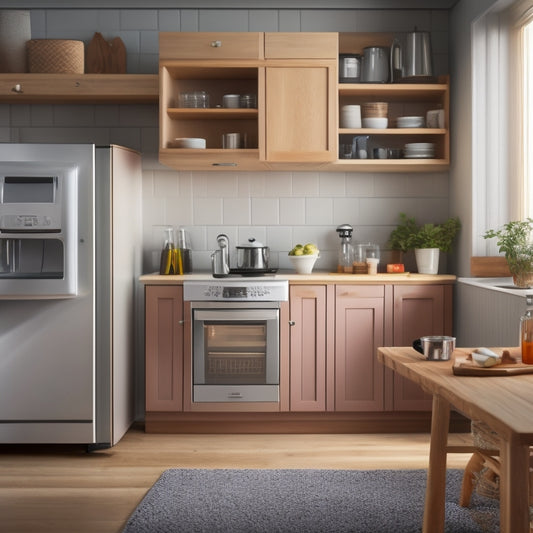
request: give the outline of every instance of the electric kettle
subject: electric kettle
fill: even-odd
[[[392,43],[390,55],[392,82],[405,81],[413,81],[411,82],[426,81],[433,76],[432,61],[432,55],[430,33],[419,31],[415,31],[396,37]]]

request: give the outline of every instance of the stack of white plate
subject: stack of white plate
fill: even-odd
[[[404,158],[435,158],[435,143],[407,143],[404,148]]]
[[[397,117],[397,128],[420,128],[425,126],[425,121],[423,116],[406,116],[402,117]]]
[[[169,142],[169,148],[179,148],[200,149],[206,149],[206,139],[202,138],[175,138],[174,140]]]

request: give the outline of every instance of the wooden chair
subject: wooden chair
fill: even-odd
[[[500,445],[499,438],[486,424],[476,421],[472,421],[472,434],[475,450],[466,466],[463,477],[459,504],[464,507],[469,507],[473,490],[486,497],[499,499],[499,490],[500,468],[499,449]],[[532,517],[533,497],[533,450],[530,454],[529,479],[529,487],[530,517]],[[533,533],[533,522],[530,526],[530,533]]]

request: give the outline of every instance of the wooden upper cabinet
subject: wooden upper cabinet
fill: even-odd
[[[266,33],[264,38],[265,42],[265,59],[338,59],[338,34],[331,32],[318,33],[314,32],[309,32],[285,33],[282,32],[278,33]]]
[[[313,163],[334,161],[337,157],[337,118],[336,93],[337,61],[313,60],[307,64],[300,59],[297,64],[288,63],[276,65],[270,63],[265,70],[265,150],[264,159],[269,162],[294,162]]]
[[[159,54],[160,60],[199,59],[210,59],[214,60],[225,59],[260,59],[264,58],[263,33],[258,32],[160,32],[160,47]]]

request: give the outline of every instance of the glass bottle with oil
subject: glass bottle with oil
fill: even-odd
[[[520,318],[520,340],[521,346],[522,362],[526,364],[533,364],[533,295],[526,295],[526,313]]]
[[[172,227],[165,228],[166,236],[165,242],[161,252],[160,265],[160,274],[165,275],[178,274],[178,258],[177,251],[174,244],[174,237],[173,235],[174,231]]]

